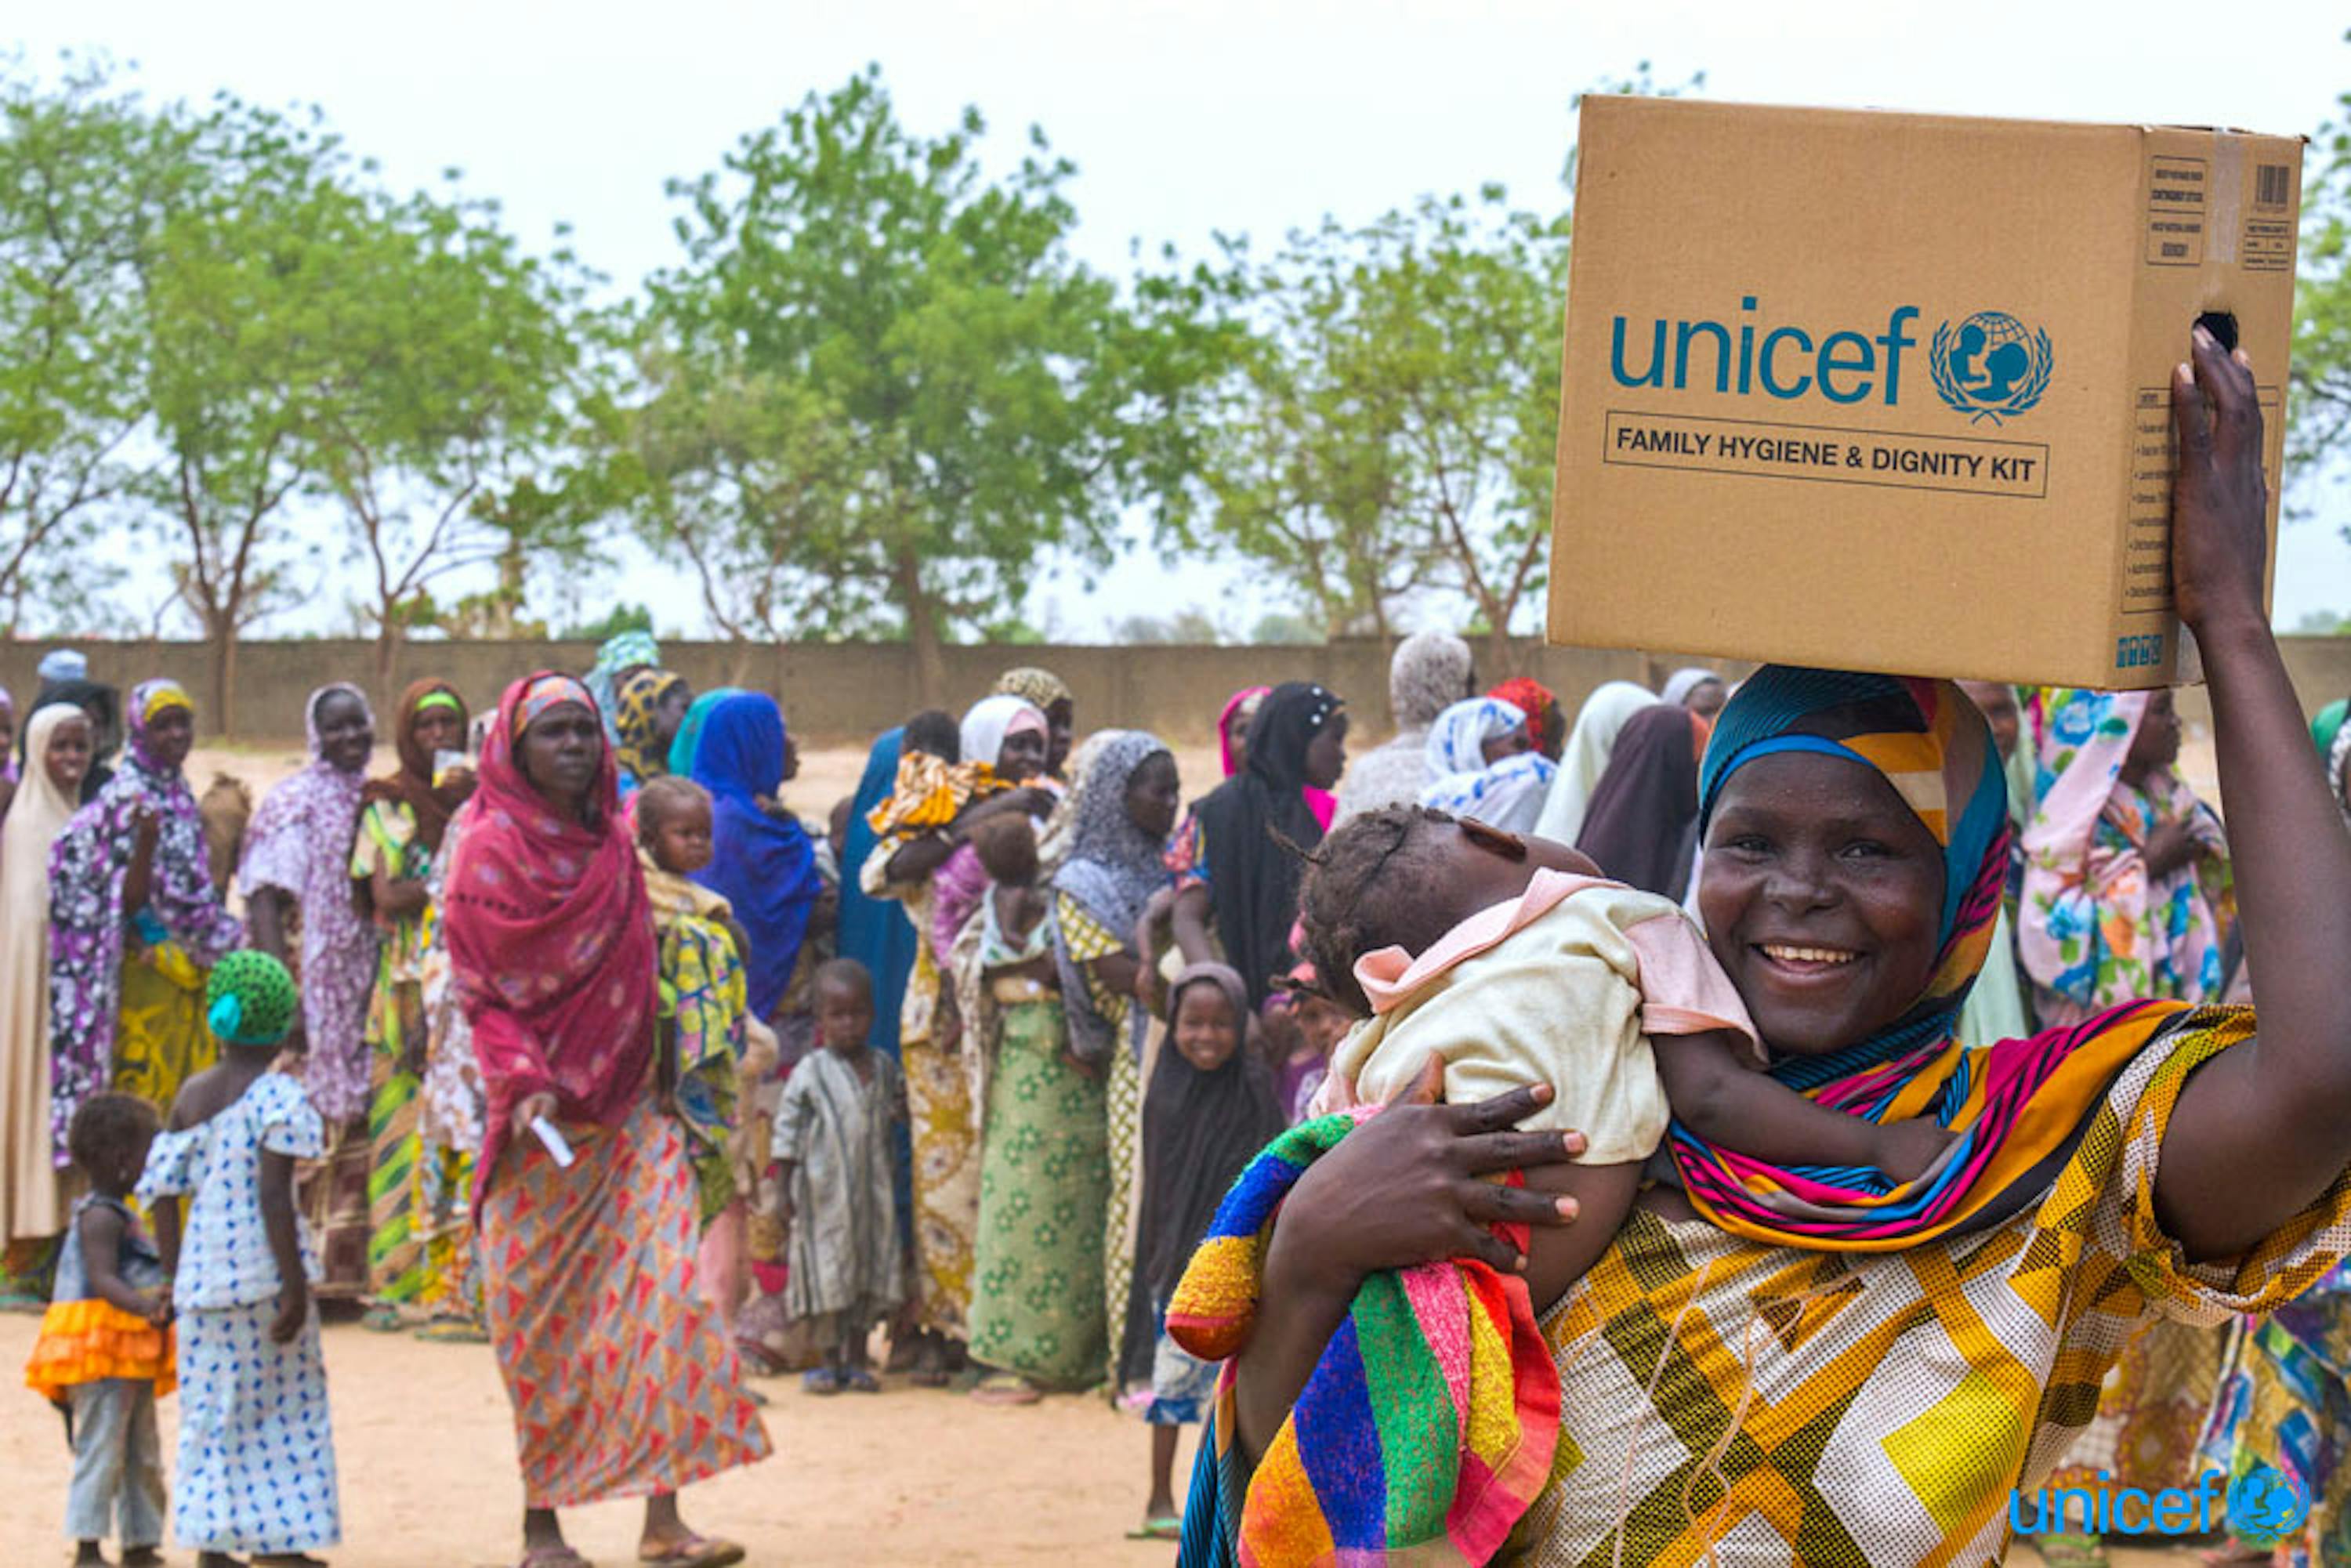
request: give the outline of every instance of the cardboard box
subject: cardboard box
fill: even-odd
[[[2136,688],[2200,678],[2172,610],[2168,555],[2169,381],[2200,312],[2230,312],[2255,367],[2266,419],[2273,562],[2300,196],[2302,140],[2198,129],[2047,123],[1593,96],[1582,110],[1555,505],[1549,640],[1570,644],[1698,650],[1727,656],[1888,672]]]

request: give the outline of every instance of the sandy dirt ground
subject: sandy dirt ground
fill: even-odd
[[[962,1395],[914,1389],[893,1375],[880,1396],[806,1396],[794,1378],[762,1381],[774,1457],[688,1491],[686,1518],[699,1529],[742,1542],[751,1565],[1092,1565],[1144,1568],[1175,1561],[1169,1545],[1128,1540],[1147,1490],[1147,1435],[1141,1422],[1090,1397],[1056,1397],[1025,1409],[982,1408]],[[328,1555],[337,1568],[485,1568],[517,1561],[519,1493],[507,1400],[486,1347],[426,1344],[339,1324],[325,1334],[346,1543]],[[70,1464],[59,1421],[39,1399],[20,1390],[0,1408],[0,1560],[11,1568],[63,1564],[70,1555],[57,1530]],[[565,1516],[573,1544],[602,1568],[622,1568],[634,1560],[639,1505],[611,1502]],[[0,1316],[0,1365],[22,1365],[38,1320]],[[2184,1552],[2114,1551],[2116,1568],[2189,1562]],[[171,1462],[177,1399],[162,1405],[167,1470]],[[1193,1458],[1189,1431],[1176,1469],[1179,1500]],[[2022,1547],[2008,1561],[2038,1568],[2042,1559]]]
[[[775,1401],[766,1413],[775,1455],[686,1492],[686,1518],[701,1531],[742,1542],[751,1564],[1095,1564],[1143,1568],[1174,1562],[1172,1546],[1123,1538],[1138,1522],[1148,1483],[1148,1435],[1141,1421],[1087,1396],[1058,1397],[1022,1410],[981,1407],[961,1394],[914,1389],[893,1375],[880,1396],[806,1396],[794,1377],[758,1384]],[[427,1344],[339,1324],[325,1332],[346,1543],[326,1556],[339,1568],[478,1568],[518,1560],[520,1493],[507,1399],[486,1347]],[[70,1557],[58,1530],[70,1465],[60,1422],[44,1403],[20,1388],[0,1410],[0,1564],[41,1568]],[[574,1547],[605,1568],[633,1563],[642,1505],[610,1502],[565,1516]],[[0,1316],[0,1365],[21,1366],[35,1337],[37,1318]],[[162,1403],[167,1472],[174,1439],[177,1397]],[[1178,1465],[1179,1492],[1192,1458],[1188,1439]]]

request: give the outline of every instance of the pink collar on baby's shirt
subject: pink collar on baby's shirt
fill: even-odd
[[[1390,1012],[1452,967],[1495,947],[1571,897],[1590,888],[1624,886],[1604,879],[1547,869],[1537,870],[1524,893],[1515,901],[1492,905],[1460,922],[1416,959],[1400,946],[1392,946],[1363,955],[1354,965],[1354,976],[1375,1016]]]

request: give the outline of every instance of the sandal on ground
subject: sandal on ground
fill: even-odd
[[[984,1378],[972,1391],[970,1396],[975,1403],[993,1406],[1018,1406],[1038,1404],[1044,1396],[1042,1391],[1028,1379],[1012,1374],[996,1374]]]
[[[380,1303],[368,1308],[360,1319],[360,1325],[369,1332],[387,1334],[402,1333],[408,1327],[398,1307],[390,1303]]]
[[[841,1385],[848,1391],[863,1394],[877,1394],[882,1391],[882,1385],[870,1369],[860,1366],[848,1369],[841,1375]]]
[[[1126,1538],[1132,1540],[1170,1541],[1180,1540],[1182,1533],[1182,1521],[1180,1516],[1169,1514],[1147,1516],[1139,1528],[1127,1532]]]
[[[517,1568],[593,1568],[593,1564],[567,1543],[528,1547]]]
[[[2049,1568],[2108,1568],[2108,1561],[2102,1539],[2096,1535],[2074,1532],[2053,1532],[2033,1537],[2031,1542]]]
[[[841,1377],[830,1367],[819,1366],[804,1373],[801,1380],[804,1392],[811,1395],[827,1396],[836,1395],[841,1391],[842,1384]]]
[[[736,1347],[739,1355],[755,1375],[771,1377],[778,1375],[789,1370],[784,1356],[758,1340],[737,1340]]]
[[[488,1343],[491,1338],[484,1328],[469,1320],[458,1318],[435,1318],[415,1331],[413,1337],[421,1342],[436,1343],[474,1344]]]
[[[726,1568],[744,1560],[747,1552],[741,1544],[721,1539],[712,1539],[691,1534],[653,1551],[640,1547],[639,1562],[661,1568]]]

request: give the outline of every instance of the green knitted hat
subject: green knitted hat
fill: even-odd
[[[213,968],[206,988],[207,1019],[213,1032],[224,1043],[240,1045],[272,1045],[283,1040],[294,1024],[298,999],[297,986],[284,963],[260,950],[246,949],[229,953]]]

